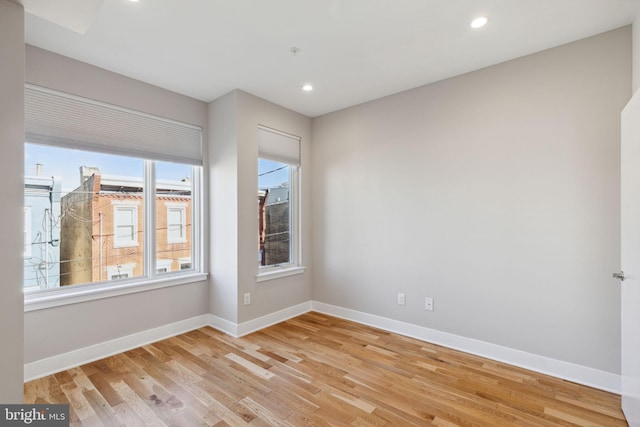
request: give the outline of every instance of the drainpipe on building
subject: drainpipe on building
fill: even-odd
[[[102,262],[103,264],[102,253],[103,250],[102,245],[103,247],[102,242],[103,213],[101,212],[100,211],[98,215],[99,219],[99,281],[102,281],[103,267]]]
[[[44,255],[45,285],[45,289],[49,289],[49,273],[48,269],[49,267],[48,263],[49,249],[49,220],[51,212],[49,208],[45,209],[44,229],[45,251]]]

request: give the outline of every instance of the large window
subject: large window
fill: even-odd
[[[64,148],[26,143],[25,148],[25,172],[40,174],[35,176],[25,175],[25,184],[47,176],[43,181],[55,181],[58,186],[43,186],[39,193],[34,192],[33,186],[25,185],[25,238],[28,243],[24,252],[31,255],[25,261],[25,288],[39,289],[133,278],[152,277],[151,268],[156,274],[185,271],[183,259],[192,257],[193,249],[192,228],[193,220],[192,195],[194,191],[192,176],[198,175],[198,167]],[[146,232],[148,226],[155,230],[155,251],[149,245],[150,237]],[[148,189],[154,187],[156,193],[152,203],[146,203]],[[153,182],[146,182],[145,176],[162,175]],[[151,261],[146,257],[146,253],[155,253]],[[151,264],[156,263],[147,270],[145,263]],[[56,205],[50,201],[60,200]],[[49,265],[44,269],[45,259]],[[57,264],[54,270],[51,263]]]
[[[300,140],[296,137],[266,128],[260,127],[259,131],[260,157],[258,163],[258,257],[259,274],[285,269],[298,267],[300,262],[298,225],[299,221],[299,179],[300,163],[299,148]]]
[[[45,89],[28,86],[25,91],[25,121],[27,130],[25,148],[25,283],[25,290],[38,290],[94,284],[109,287],[116,281],[146,283],[154,279],[200,272],[200,183],[201,165],[200,142],[201,130],[195,127]]]

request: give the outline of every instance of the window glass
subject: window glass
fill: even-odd
[[[295,262],[292,258],[292,234],[294,230],[292,226],[292,173],[297,167],[280,162],[264,159],[259,159],[258,168],[258,198],[259,240],[258,263],[260,267],[276,266]]]
[[[25,143],[24,211],[25,215],[24,282],[25,291],[137,278],[151,278],[155,275],[190,270],[193,253],[191,208],[193,189],[192,176],[197,166],[154,161],[124,156]],[[155,203],[145,203],[145,189],[151,187],[153,183],[145,183],[153,174],[146,174],[145,169],[155,171]],[[154,248],[147,248],[146,223],[156,228],[156,244]],[[155,267],[146,264],[147,252],[157,261]]]
[[[159,273],[186,270],[191,270],[191,263],[186,268],[183,259],[192,259],[192,204],[193,182],[193,167],[189,165],[166,162],[156,162],[156,268]]]
[[[143,178],[143,160],[120,156],[25,143],[25,206],[29,206],[31,234],[31,258],[25,258],[25,288],[45,289],[79,284],[99,282],[116,278],[140,276],[144,274],[144,249],[138,243],[140,239],[139,234],[144,232],[142,217]],[[127,265],[127,272],[117,273],[122,265]]]

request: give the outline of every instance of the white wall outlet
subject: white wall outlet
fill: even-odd
[[[433,298],[429,297],[426,297],[425,300],[425,310],[432,311],[433,311],[433,305],[434,307]]]
[[[398,293],[397,296],[397,304],[400,305],[405,305],[405,294],[403,293]]]
[[[251,293],[245,293],[244,296],[244,305],[248,305],[251,304]]]

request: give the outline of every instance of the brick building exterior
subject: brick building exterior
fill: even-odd
[[[108,176],[82,167],[82,185],[61,198],[60,281],[61,286],[119,279],[144,275],[144,204],[142,183],[141,179]],[[165,186],[158,183],[156,190],[156,269],[158,273],[176,271],[191,267],[191,184],[187,182],[172,182]]]

